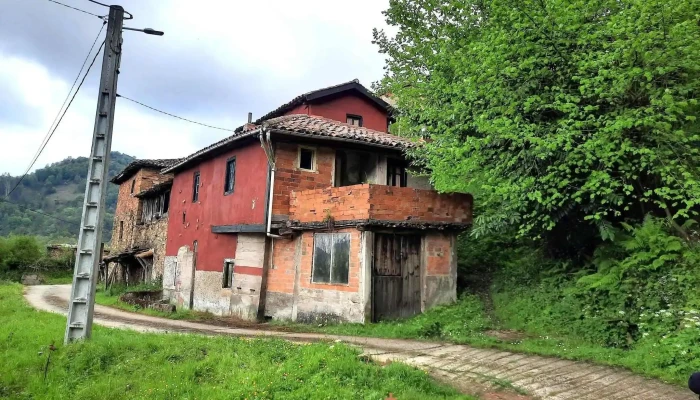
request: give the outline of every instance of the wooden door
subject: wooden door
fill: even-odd
[[[419,235],[405,235],[376,233],[375,238],[375,244],[372,274],[372,293],[373,321],[410,317],[420,312],[421,291],[420,286],[420,247],[421,239]]]

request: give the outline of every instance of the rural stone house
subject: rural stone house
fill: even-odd
[[[168,194],[167,216],[156,223],[167,223],[167,235],[162,234],[163,224],[153,236],[153,275],[162,270],[164,295],[180,307],[251,319],[275,318],[307,322],[321,320],[360,322],[410,316],[438,304],[453,302],[456,297],[456,235],[472,222],[472,198],[466,194],[437,194],[426,178],[412,174],[403,152],[416,144],[388,132],[392,107],[354,80],[343,84],[302,94],[254,122],[241,127],[232,135],[189,156],[170,163],[161,170],[163,184],[171,179]],[[135,222],[124,222],[127,229],[142,220],[148,188],[142,187],[132,193],[128,179],[114,179],[121,184],[118,210],[133,209]],[[124,238],[117,231],[129,213],[115,213],[115,238]],[[150,176],[153,171],[119,175]],[[163,266],[158,266],[164,245]],[[121,205],[121,201],[131,201],[129,208]],[[138,171],[149,168],[144,162]]]
[[[110,256],[104,258],[105,267],[103,271],[108,279],[132,282],[150,281],[162,277],[165,253],[165,241],[167,232],[169,204],[173,175],[159,172],[164,168],[180,160],[160,159],[162,160],[135,160],[110,181],[119,185],[118,199],[114,217]]]

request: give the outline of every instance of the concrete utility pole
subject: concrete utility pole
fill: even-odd
[[[125,12],[132,19],[132,15],[117,5],[108,6],[101,3],[93,2],[110,8],[108,19],[97,107],[81,222],[71,295],[69,305],[65,339],[66,344],[74,340],[90,338],[93,320],[95,292],[102,252],[101,244],[107,178],[111,147],[115,107],[117,95],[117,84],[122,48],[122,29],[141,32],[151,35],[161,36],[165,33],[150,28],[138,29],[123,26]]]
[[[111,6],[109,12],[96,114],[88,172],[74,272],[71,296],[69,303],[65,340],[66,344],[74,340],[90,338],[92,329],[94,306],[94,298],[101,255],[100,250],[102,234],[106,185],[111,147],[119,65],[121,57],[122,31],[125,10],[119,6]]]

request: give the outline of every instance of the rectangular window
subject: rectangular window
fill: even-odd
[[[132,179],[131,187],[131,191],[130,189],[131,194],[133,194],[135,189],[135,182],[136,184],[135,178],[133,181]]]
[[[313,263],[312,282],[317,283],[348,284],[349,270],[350,242],[350,233],[318,233],[314,235],[314,246]]]
[[[200,172],[196,172],[194,173],[193,184],[193,196],[192,201],[194,202],[198,202],[199,198],[200,177]]]
[[[407,187],[407,179],[406,166],[404,162],[397,160],[387,159],[387,185],[392,186]]]
[[[162,207],[162,211],[163,215],[166,215],[168,213],[169,209],[169,198],[171,193],[170,191],[166,191],[163,196]]]
[[[233,283],[233,274],[234,262],[231,260],[225,260],[224,262],[222,282],[222,288],[231,288]]]
[[[300,147],[299,146],[298,162],[299,160],[298,168],[306,170],[315,171],[316,163],[316,150],[312,148]]]
[[[350,125],[361,127],[363,126],[363,120],[362,116],[350,114],[347,114],[346,119],[346,123]]]
[[[226,170],[224,190],[226,196],[227,195],[233,193],[234,189],[235,181],[235,175],[236,159],[232,158],[226,161]]]
[[[119,228],[119,240],[122,240],[123,238],[124,222],[122,221],[120,221]]]

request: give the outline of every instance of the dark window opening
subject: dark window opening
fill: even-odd
[[[140,222],[145,223],[160,219],[161,218],[166,216],[168,212],[170,191],[167,191],[154,197],[145,198],[141,200],[141,218]]]
[[[350,233],[320,233],[314,235],[314,248],[313,263],[312,282],[317,283],[348,284],[349,272],[350,242]]]
[[[222,284],[222,288],[231,288],[233,283],[233,269],[234,265],[233,261],[227,260],[225,261],[224,262],[223,273]]]
[[[376,156],[366,153],[353,151],[337,150],[336,153],[335,175],[334,184],[336,187],[353,185],[373,182],[376,166]]]
[[[363,120],[362,116],[350,114],[347,114],[346,119],[346,123],[350,125],[361,127],[363,126]]]
[[[192,201],[194,202],[198,202],[199,198],[200,177],[200,173],[199,172],[195,172],[193,180],[193,196]]]
[[[182,223],[185,224],[186,222],[186,212],[183,212],[182,215]]]
[[[131,187],[130,191],[132,195],[133,194],[135,189],[135,183],[136,183],[135,179],[134,180],[133,179],[131,183]]]
[[[407,182],[406,163],[398,160],[388,159],[387,162],[387,185],[392,186],[407,187]]]
[[[315,150],[307,148],[299,148],[299,169],[314,170]]]
[[[119,240],[122,240],[123,238],[124,222],[122,221],[120,221],[119,228]]]
[[[224,189],[224,194],[227,195],[233,193],[234,189],[235,181],[235,174],[236,160],[237,159],[233,158],[226,161],[226,171]]]

